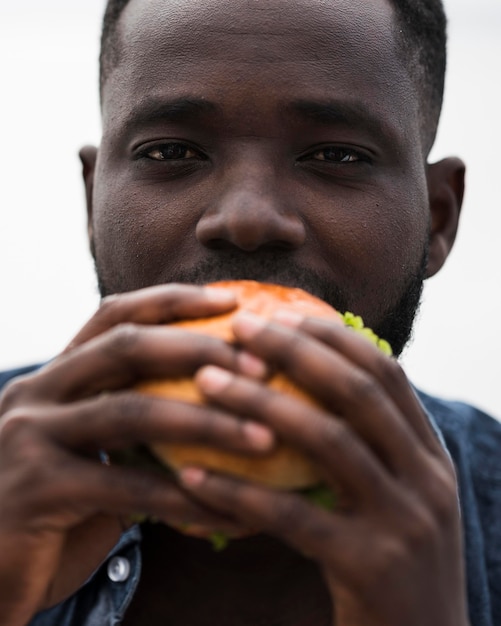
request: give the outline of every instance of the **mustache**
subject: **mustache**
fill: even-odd
[[[293,287],[299,287],[325,301],[339,311],[345,311],[348,307],[349,298],[340,287],[317,271],[302,266],[291,259],[287,259],[283,252],[276,253],[273,252],[245,257],[240,254],[230,253],[207,259],[191,267],[179,269],[169,273],[168,277],[162,276],[161,282],[173,282],[195,284],[199,285],[226,280],[252,280],[283,285]]]

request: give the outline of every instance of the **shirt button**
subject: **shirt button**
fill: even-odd
[[[109,560],[107,568],[107,572],[109,579],[113,582],[123,582],[127,580],[129,576],[130,572],[130,564],[129,560],[123,557],[119,556],[115,556]]]

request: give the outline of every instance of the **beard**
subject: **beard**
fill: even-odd
[[[226,250],[193,267],[177,270],[150,284],[182,283],[199,285],[226,280],[253,280],[301,288],[323,300],[341,312],[352,311],[350,294],[318,272],[302,267],[292,260],[282,251],[270,251],[248,254]],[[378,336],[388,341],[395,356],[399,356],[412,336],[413,323],[419,309],[428,260],[428,245],[423,250],[420,264],[408,277],[396,300],[382,311],[363,319]],[[130,291],[139,287],[126,285],[120,285],[113,289],[104,280],[104,272],[100,271],[98,260],[96,260],[96,272],[99,290],[102,297],[116,293]],[[381,300],[391,301],[389,297]]]

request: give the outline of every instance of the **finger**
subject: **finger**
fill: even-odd
[[[171,476],[159,471],[112,465],[103,465],[98,461],[81,456],[61,446],[58,442],[48,438],[43,430],[26,426],[26,421],[12,419],[2,426],[0,442],[0,463],[4,477],[1,487],[2,514],[1,521],[3,529],[11,528],[16,532],[40,532],[44,529],[53,532],[61,532],[99,514],[125,517],[138,513],[154,516],[166,522],[170,520],[209,523],[220,520],[221,516],[202,507],[186,495],[174,482]]]
[[[243,347],[265,360],[272,363],[320,402],[330,411],[348,421],[350,425],[371,447],[390,470],[395,473],[408,475],[415,471],[416,462],[420,460],[422,451],[417,444],[416,435],[407,420],[403,418],[397,406],[369,370],[359,367],[342,354],[303,332],[277,324],[265,322],[256,316],[247,314],[238,316],[233,329]],[[370,351],[375,348],[364,340],[364,346]],[[352,335],[347,329],[340,329],[347,335]]]
[[[311,504],[298,494],[267,489],[260,486],[210,472],[194,467],[186,467],[181,471],[180,479],[183,486],[205,505],[233,516],[243,525],[274,536],[284,541],[299,552],[316,560],[319,564],[328,562],[331,569],[337,570],[340,575],[353,569],[353,554],[359,551],[357,538],[361,534],[354,529],[358,520],[326,511]],[[350,537],[349,546],[346,538]]]
[[[213,407],[176,401],[134,392],[120,392],[105,394],[68,405],[45,407],[30,411],[26,409],[12,412],[4,418],[1,430],[3,438],[8,437],[10,441],[23,437],[24,433],[37,432],[67,448],[94,453],[100,449],[117,450],[141,444],[147,445],[156,442],[189,443],[221,448],[244,454],[257,455],[269,452],[274,446],[274,434],[267,426],[248,420],[238,419]]]
[[[392,395],[393,400],[402,413],[409,417],[409,422],[426,446],[432,451],[441,452],[442,448],[431,425],[424,412],[420,403],[403,370],[395,359],[388,359],[363,336],[324,319],[291,315],[286,312],[276,316],[276,320],[286,325],[300,330],[329,346],[352,361],[360,367],[367,369],[388,393]]]
[[[236,303],[234,295],[229,290],[178,284],[170,284],[151,287],[128,293],[110,296],[104,299],[98,311],[70,342],[65,351],[68,351],[79,345],[119,324],[128,322],[138,324],[164,324],[179,319],[208,316],[224,312],[234,307]]]
[[[325,482],[335,489],[339,488],[358,503],[382,505],[393,491],[392,480],[368,448],[352,430],[347,423],[326,412],[319,407],[302,401],[296,397],[278,392],[257,382],[208,365],[199,371],[196,380],[202,392],[228,410],[255,421],[261,421],[275,431],[279,437],[302,451],[314,461],[325,476]]]
[[[20,379],[11,385],[12,399],[18,399],[20,393],[24,393],[28,398],[35,396],[52,400],[67,401],[92,395],[107,390],[128,387],[143,379],[188,376],[205,363],[213,363],[232,370],[240,368],[236,350],[220,339],[196,334],[175,328],[155,326],[150,327],[131,324],[122,324],[91,340],[52,362],[27,379]]]
[[[4,503],[2,507],[2,529],[11,527],[17,532],[40,532],[45,529],[54,532],[61,532],[97,515],[102,514],[124,518],[134,517],[138,514],[156,518],[163,522],[180,524],[185,522],[235,528],[234,521],[202,505],[184,492],[167,476],[158,472],[121,466],[105,466],[96,461],[80,457],[45,441],[32,439],[9,456],[10,470],[9,493],[4,493]],[[10,493],[17,493],[16,498],[8,497]]]

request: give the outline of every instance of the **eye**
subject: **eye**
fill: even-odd
[[[170,161],[196,159],[202,159],[203,157],[199,152],[187,145],[179,142],[168,142],[143,150],[140,156],[159,161]]]
[[[367,159],[363,157],[360,153],[352,149],[341,147],[329,146],[310,153],[309,158],[320,161],[325,161],[335,163],[353,163],[361,161],[366,161]]]

